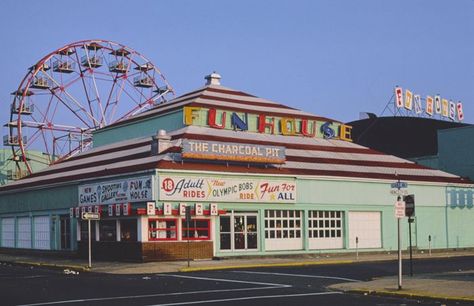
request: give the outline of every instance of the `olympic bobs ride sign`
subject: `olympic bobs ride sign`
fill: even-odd
[[[292,180],[277,180],[242,178],[198,177],[170,176],[160,176],[159,181],[159,199],[165,201],[201,201],[224,202],[256,202],[279,203],[294,203],[296,200],[296,182]]]

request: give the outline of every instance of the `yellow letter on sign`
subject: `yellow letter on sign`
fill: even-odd
[[[187,125],[192,125],[195,118],[196,120],[199,116],[199,112],[198,111],[202,108],[198,107],[195,107],[187,106],[183,108],[184,118],[184,124]]]
[[[339,135],[340,139],[343,140],[352,142],[352,137],[351,135],[352,127],[347,125],[341,124],[339,130],[340,128]]]
[[[281,126],[281,133],[284,135],[295,135],[296,133],[296,122],[294,118],[281,118],[280,122]]]

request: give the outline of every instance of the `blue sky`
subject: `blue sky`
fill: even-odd
[[[376,0],[346,1],[331,0],[305,1],[296,0],[280,1],[143,1],[107,1],[31,1],[3,0],[0,12],[0,39],[2,47],[0,83],[1,121],[8,122],[9,116],[10,92],[16,89],[28,68],[46,54],[68,43],[84,39],[100,38],[122,43],[142,53],[161,69],[179,95],[204,85],[204,75],[216,70],[223,76],[222,84],[313,113],[347,122],[358,118],[360,110],[380,114],[391,96],[395,85],[400,85],[422,95],[437,94],[464,103],[465,122],[474,123],[474,0],[445,1],[411,0],[384,1]]]

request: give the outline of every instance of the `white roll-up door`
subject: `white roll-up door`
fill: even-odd
[[[349,248],[356,248],[356,236],[358,239],[358,248],[381,248],[381,212],[349,212],[348,215],[349,243]]]
[[[34,217],[34,248],[37,249],[50,249],[50,220],[49,216],[36,216],[38,217]]]
[[[20,248],[31,248],[31,219],[32,218],[28,217],[17,218],[18,224],[18,233],[17,240],[18,238],[17,247]]]
[[[13,218],[2,218],[1,221],[1,227],[2,231],[1,240],[1,246],[4,247],[9,247],[13,248],[15,245],[15,219]]]

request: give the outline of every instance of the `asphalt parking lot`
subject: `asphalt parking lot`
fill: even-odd
[[[242,269],[185,273],[144,274],[122,275],[95,273],[66,274],[60,270],[49,270],[42,268],[10,265],[6,264],[0,266],[0,291],[3,305],[241,305],[245,303],[252,305],[398,305],[471,305],[468,303],[398,297],[384,297],[346,293],[327,289],[332,284],[363,281],[386,275],[392,275],[397,266],[390,262],[369,262],[346,265],[330,265],[306,267],[281,267],[258,269]],[[423,261],[416,264],[419,273],[436,269],[440,271],[455,271],[472,267],[472,258]]]

